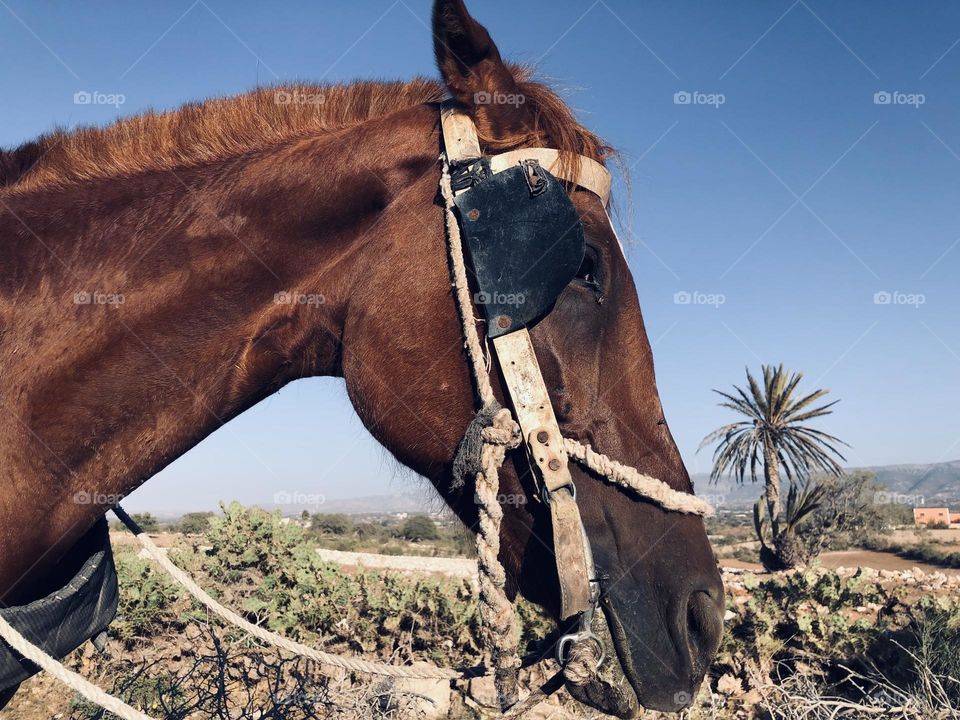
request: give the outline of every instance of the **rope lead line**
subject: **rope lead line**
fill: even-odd
[[[388,665],[324,652],[280,636],[248,621],[236,613],[220,604],[202,589],[183,571],[172,562],[167,556],[119,506],[113,512],[134,534],[142,547],[166,572],[178,582],[201,604],[215,615],[261,640],[293,654],[314,660],[321,664],[354,672],[386,676],[396,678],[434,679],[453,680],[462,676],[457,671],[440,668],[418,668]]]
[[[494,415],[492,427],[486,428],[481,433],[483,443],[480,453],[480,470],[474,478],[478,503],[479,527],[476,537],[480,592],[479,610],[495,673],[495,683],[502,708],[515,705],[519,698],[518,692],[519,676],[518,636],[515,611],[506,594],[506,573],[499,560],[500,530],[503,512],[499,502],[499,470],[505,459],[507,449],[520,445],[521,430],[508,409],[501,409]],[[496,401],[485,363],[472,309],[459,225],[454,213],[454,193],[452,188],[449,161],[441,155],[442,168],[440,186],[445,205],[445,216],[453,292],[460,316],[465,346],[482,408],[492,408]]]
[[[9,646],[34,663],[53,677],[89,701],[125,720],[154,720],[153,718],[111,696],[76,673],[68,669],[60,662],[50,656],[44,651],[32,644],[0,615],[0,635]]]

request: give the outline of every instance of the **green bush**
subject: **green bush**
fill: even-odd
[[[313,516],[311,522],[311,529],[321,533],[336,535],[340,536],[351,534],[354,528],[353,522],[347,515],[341,514],[324,514],[318,513]]]
[[[313,643],[388,656],[409,657],[411,650],[437,660],[479,656],[477,606],[471,589],[464,581],[361,571],[350,573],[337,565],[323,562],[304,529],[258,508],[246,509],[236,503],[224,508],[223,516],[212,519],[206,538],[195,540],[196,570],[210,578],[209,586],[222,588],[226,605],[243,610],[253,622],[263,623],[276,632]],[[202,542],[211,545],[206,552],[199,551]],[[451,641],[444,646],[440,639]]]
[[[144,532],[149,533],[159,531],[159,520],[147,511],[146,513],[135,513],[130,516],[140,527]]]
[[[954,682],[946,686],[947,691],[953,701],[960,703],[960,649],[960,611],[955,607],[945,607],[928,599],[921,609],[919,616],[914,619],[913,627],[916,649],[916,663],[928,668],[938,676],[953,678]]]
[[[415,542],[419,542],[425,540],[436,540],[440,537],[436,525],[433,520],[426,516],[422,515],[414,515],[406,520],[400,528],[399,533],[400,537]]]
[[[197,534],[205,532],[209,528],[210,519],[214,517],[214,513],[210,512],[191,512],[183,515],[178,522],[170,529],[176,532],[187,534]]]
[[[114,554],[120,589],[117,617],[111,625],[111,632],[124,641],[140,638],[148,638],[166,629],[181,626],[181,608],[175,607],[182,597],[179,586],[162,571],[157,569],[152,560],[140,558],[132,548],[115,548]]]

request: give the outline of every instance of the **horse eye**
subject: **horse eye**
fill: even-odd
[[[577,272],[576,277],[582,282],[593,287],[600,286],[597,278],[595,258],[587,251],[584,256],[580,266]]]

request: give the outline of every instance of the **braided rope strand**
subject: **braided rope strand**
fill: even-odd
[[[460,228],[454,213],[454,193],[452,188],[449,162],[441,155],[442,169],[440,184],[441,193],[445,203],[445,220],[449,250],[449,258],[451,273],[451,284],[463,330],[464,344],[472,370],[471,375],[476,385],[481,407],[486,407],[495,402],[495,398],[484,358],[483,350],[476,327],[466,270]]]
[[[228,623],[240,628],[258,639],[294,654],[314,660],[325,665],[350,671],[396,678],[435,679],[453,680],[460,677],[460,673],[448,669],[389,665],[323,652],[276,634],[247,620],[219,603],[207,593],[188,575],[170,560],[121,508],[113,509],[117,516],[134,534],[141,547],[172,577],[178,582],[201,604],[215,615]]]
[[[0,636],[16,651],[65,685],[91,702],[110,712],[124,720],[153,720],[153,718],[113,697],[91,683],[31,643],[0,615]]]
[[[503,463],[508,449],[520,445],[520,429],[509,410],[501,409],[494,417],[493,425],[483,430],[483,446],[481,452],[481,471],[476,474],[475,483],[479,517],[479,530],[476,537],[480,593],[480,613],[495,673],[495,683],[501,706],[505,708],[517,703],[520,664],[516,613],[506,594],[506,574],[499,559],[500,545],[500,530],[503,512],[499,502],[499,470]],[[481,406],[489,407],[496,401],[488,374],[472,308],[459,224],[454,213],[454,194],[452,189],[449,164],[445,157],[441,157],[442,168],[440,186],[444,200],[452,287],[462,326],[464,341]]]
[[[517,703],[520,661],[518,650],[519,635],[514,607],[507,597],[505,589],[506,577],[504,569],[499,560],[500,542],[500,529],[503,513],[498,497],[499,489],[499,469],[504,461],[507,450],[520,445],[520,430],[508,410],[502,409],[495,415],[493,426],[484,430],[484,445],[481,455],[483,471],[476,475],[476,494],[479,507],[479,529],[477,542],[480,595],[479,605],[481,620],[487,633],[495,672],[495,683],[502,708],[509,707]]]
[[[635,491],[643,497],[656,503],[666,510],[705,517],[714,516],[714,509],[709,503],[691,494],[675,490],[661,480],[642,473],[634,468],[626,466],[601,453],[594,451],[590,446],[565,437],[564,448],[568,456],[596,473],[610,482]]]

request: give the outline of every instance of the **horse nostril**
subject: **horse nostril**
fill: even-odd
[[[722,631],[722,609],[708,591],[695,591],[689,598],[687,608],[687,621],[688,641],[695,666],[699,665],[701,670],[710,660],[713,654],[718,648]]]

